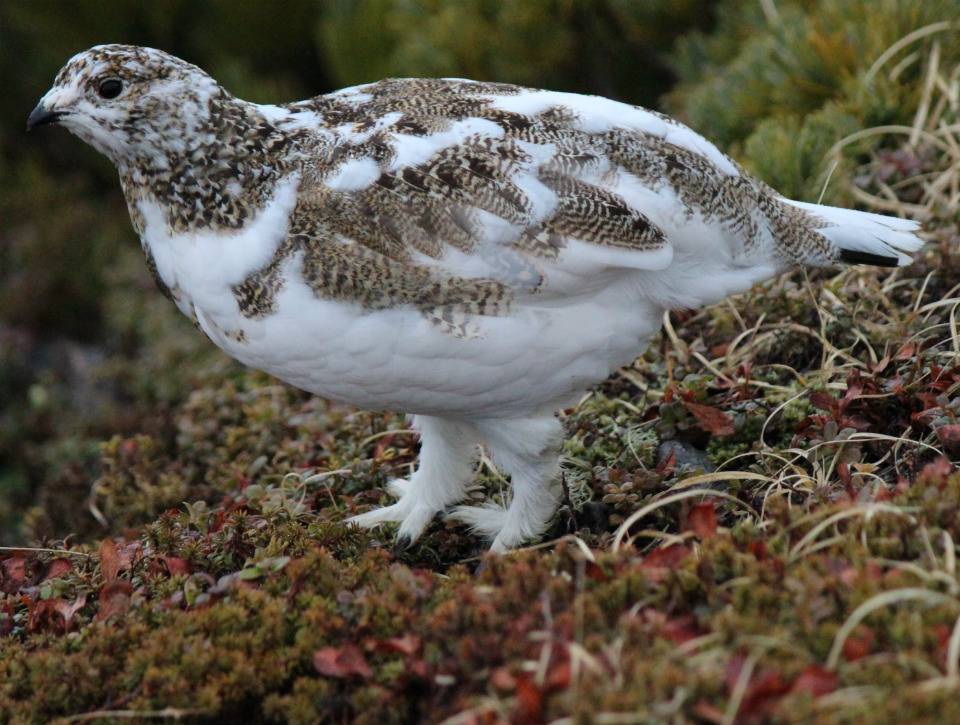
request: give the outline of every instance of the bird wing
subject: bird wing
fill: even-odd
[[[663,287],[664,306],[693,306],[745,288],[795,263],[794,248],[805,257],[836,255],[828,241],[803,222],[808,215],[747,174],[709,142],[681,124],[658,113],[601,98],[452,79],[392,79],[285,106],[288,127],[299,134],[304,169],[297,209],[283,254],[302,253],[304,274],[319,296],[355,301],[373,309],[408,304],[440,317],[505,314],[515,302],[558,305],[604,286],[611,278],[631,271],[660,272],[679,261],[689,270],[705,269],[702,295],[651,278],[651,287]],[[732,276],[732,281],[709,282],[711,274]]]

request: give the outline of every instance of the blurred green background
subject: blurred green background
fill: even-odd
[[[258,102],[290,101],[389,76],[459,76],[601,95],[666,111],[688,122],[789,196],[816,199],[822,182],[825,152],[839,139],[858,128],[887,123],[910,123],[923,69],[915,65],[863,81],[871,63],[898,39],[922,26],[960,17],[957,0],[458,0],[287,0],[282,3],[223,0],[107,1],[1,0],[0,13],[0,544],[78,531],[94,524],[84,505],[99,472],[99,445],[114,435],[136,433],[212,376],[237,370],[154,290],[143,264],[112,165],[79,140],[54,127],[26,135],[25,119],[67,58],[95,44],[115,42],[156,46],[201,66],[236,95]],[[941,50],[943,62],[960,57],[955,32]],[[827,200],[844,201],[842,184],[832,186]]]

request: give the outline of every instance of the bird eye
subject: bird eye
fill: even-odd
[[[117,97],[123,89],[123,86],[120,80],[111,78],[104,81],[99,85],[98,91],[99,95],[105,99],[112,99]]]

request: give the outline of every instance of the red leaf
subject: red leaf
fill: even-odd
[[[735,722],[739,723],[756,722],[764,722],[766,716],[775,705],[778,697],[788,691],[790,686],[777,670],[767,669],[751,676],[739,708],[736,714]],[[728,691],[732,692],[738,685],[746,658],[742,656],[736,656],[728,663],[725,669],[725,681]]]
[[[843,657],[848,661],[854,661],[860,659],[869,655],[872,650],[872,646],[875,636],[871,630],[865,626],[860,624],[852,634],[847,637],[843,644],[842,651]]]
[[[41,600],[37,602],[35,607],[30,611],[28,620],[27,629],[28,632],[35,632],[47,629],[54,629],[58,623],[63,627],[64,618],[63,613],[69,606],[65,600],[56,598]],[[56,616],[59,612],[61,615],[58,622]]]
[[[903,388],[903,377],[899,373],[885,382],[884,387],[890,390],[895,393],[901,392]]]
[[[909,343],[902,346],[896,353],[895,357],[900,360],[908,360],[912,358],[916,355],[916,347],[912,344]]]
[[[917,482],[923,484],[935,483],[942,488],[945,484],[948,477],[952,474],[954,469],[948,458],[944,456],[939,456],[931,462],[925,465],[917,479]]]
[[[399,433],[390,433],[383,438],[377,445],[374,450],[373,457],[374,460],[380,460],[389,447],[401,448],[402,447],[408,448],[411,444],[407,434]],[[398,438],[401,442],[400,445],[397,445]]]
[[[516,687],[517,681],[506,666],[502,666],[497,668],[491,673],[490,682],[495,688],[504,691],[511,691]]]
[[[326,647],[319,650],[314,653],[313,662],[315,669],[320,673],[326,676],[342,678],[346,676],[338,661],[339,649],[331,647]]]
[[[916,412],[911,415],[911,422],[927,428],[930,428],[937,419],[944,415],[944,411],[938,406],[934,406],[927,408],[921,412]]]
[[[676,450],[671,449],[668,455],[664,459],[659,462],[654,470],[654,473],[661,475],[674,468],[676,464]]]
[[[839,678],[836,673],[816,665],[812,665],[803,671],[790,688],[790,693],[811,693],[815,699],[838,690]]]
[[[191,574],[189,562],[186,559],[164,555],[160,555],[150,562],[150,568],[153,573],[165,573],[169,576],[183,575],[187,575]]]
[[[688,614],[675,617],[667,621],[663,630],[664,635],[672,641],[678,644],[682,644],[696,638],[698,634],[696,630],[696,621],[693,615]]]
[[[853,587],[861,577],[862,570],[851,564],[847,560],[828,559],[827,561],[831,571],[844,584],[849,587]]]
[[[736,723],[766,722],[769,714],[776,704],[778,698],[790,689],[790,685],[777,670],[767,669],[752,674],[734,719]],[[740,683],[740,677],[747,659],[742,655],[738,655],[727,663],[723,673],[728,692],[732,692]]]
[[[58,558],[51,561],[48,565],[46,570],[38,583],[44,582],[50,579],[63,577],[74,569],[71,561],[65,558]]]
[[[585,564],[585,573],[588,578],[594,581],[605,582],[609,580],[608,576],[601,566],[594,562],[588,560]]]
[[[418,678],[421,680],[426,680],[430,679],[431,669],[430,665],[426,661],[417,659],[407,665],[406,673],[413,678]]]
[[[421,643],[421,638],[417,635],[408,633],[404,635],[387,639],[375,644],[375,648],[380,651],[395,652],[407,655],[413,655],[420,649]]]
[[[510,717],[510,725],[535,725],[542,722],[542,694],[530,679],[524,677],[517,680],[515,705]]]
[[[750,542],[749,546],[749,550],[759,562],[765,561],[769,558],[769,554],[767,546],[765,542],[761,540],[755,540]]]
[[[960,424],[951,424],[939,426],[936,430],[936,435],[938,440],[946,452],[955,456],[960,452]]]
[[[734,419],[726,413],[710,406],[684,401],[683,405],[696,419],[699,427],[712,435],[723,436],[729,436],[734,434]]]
[[[859,432],[865,432],[870,430],[873,428],[873,424],[868,420],[862,416],[858,415],[846,415],[839,421],[844,428],[851,428]]]
[[[674,568],[680,564],[691,552],[690,548],[682,544],[673,544],[666,546],[661,546],[645,556],[642,561],[641,565],[643,569],[669,568]]]
[[[115,579],[104,585],[101,590],[99,598],[100,609],[94,619],[95,622],[104,622],[113,616],[125,612],[130,605],[130,597],[133,593],[134,588],[130,581]]]
[[[762,671],[751,680],[737,714],[758,717],[763,721],[769,711],[775,706],[776,700],[791,688],[778,671],[770,669]]]
[[[82,607],[86,605],[86,594],[82,594],[72,603],[64,614],[65,620],[65,624],[69,630],[69,625],[75,613],[81,609]]]
[[[702,540],[706,540],[711,538],[716,534],[718,526],[715,510],[714,502],[705,502],[695,505],[690,509],[687,515],[686,528],[692,531]]]
[[[0,632],[0,636],[9,636],[14,631],[14,609],[11,601],[6,601],[0,608]]]
[[[888,352],[884,357],[875,364],[868,361],[867,364],[867,369],[871,374],[876,375],[883,372],[889,363],[890,361],[890,356]]]
[[[35,613],[38,603],[34,598],[25,594],[20,594],[20,601],[22,605],[26,606],[27,610],[27,615],[28,629],[35,616]]]
[[[828,394],[819,391],[811,392],[809,400],[815,408],[826,411],[835,417],[840,416],[840,401]]]
[[[31,610],[28,623],[28,631],[32,632],[42,629],[51,629],[62,632],[69,631],[69,626],[74,614],[86,604],[86,595],[82,595],[76,600],[72,604],[60,598],[45,599],[38,602],[35,608]]]
[[[839,402],[839,406],[841,411],[845,410],[851,402],[862,395],[863,391],[862,384],[856,384],[852,383],[851,379],[848,375],[848,388],[842,399]]]
[[[117,579],[120,568],[120,559],[117,547],[113,540],[108,538],[102,541],[99,547],[99,557],[102,576],[105,583],[110,583]]]
[[[845,462],[841,462],[837,464],[838,476],[842,484],[847,487],[852,486],[852,473],[851,475],[849,464]]]
[[[725,713],[714,705],[705,700],[701,700],[694,705],[693,713],[701,720],[712,725],[727,725],[729,721]]]
[[[24,561],[17,557],[13,557],[0,562],[0,574],[2,574],[2,584],[0,588],[5,594],[12,594],[17,592],[23,583],[26,575],[26,567]]]
[[[937,644],[936,648],[937,658],[943,660],[949,668],[949,641],[952,634],[952,628],[945,624],[941,623],[934,625],[931,629]]]
[[[569,661],[563,661],[552,667],[548,673],[543,686],[543,691],[547,693],[567,689],[570,685],[572,678],[572,669]]]
[[[508,692],[517,686],[517,678],[510,674],[510,669],[504,666],[496,668],[490,675],[490,684],[499,690],[503,690]]]
[[[133,541],[118,549],[120,565],[120,570],[128,570],[132,568],[134,563],[142,558],[142,545],[140,541]]]
[[[373,672],[359,648],[354,643],[347,643],[340,647],[324,647],[314,653],[314,665],[318,672],[325,676],[345,679],[355,675],[365,679],[372,678]]]

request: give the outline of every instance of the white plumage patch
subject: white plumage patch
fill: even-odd
[[[452,122],[448,130],[440,131],[426,137],[398,134],[394,134],[395,154],[385,167],[385,171],[389,172],[417,166],[426,163],[441,149],[460,144],[472,136],[491,138],[502,138],[503,130],[491,121],[479,118],[469,118],[463,120]],[[390,120],[399,121],[402,115],[398,114]]]
[[[139,210],[145,222],[141,241],[151,252],[160,278],[168,288],[179,291],[181,310],[191,307],[222,330],[232,332],[239,327],[241,319],[238,303],[231,290],[249,275],[267,264],[275,253],[278,239],[286,237],[290,224],[290,216],[297,202],[298,175],[294,175],[274,187],[273,197],[264,209],[239,230],[180,232],[171,232],[169,221],[160,204],[150,200],[140,200]]]
[[[375,182],[381,173],[379,166],[372,158],[362,158],[349,161],[340,166],[335,174],[327,179],[326,183],[329,188],[345,192],[354,191],[367,188]]]

